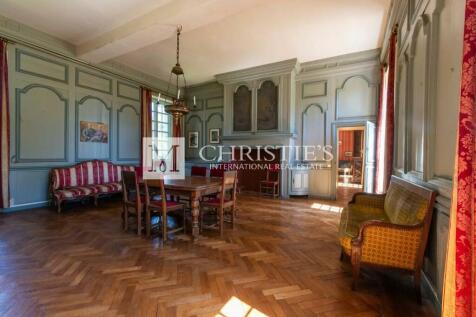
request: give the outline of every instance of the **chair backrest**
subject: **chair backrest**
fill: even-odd
[[[221,177],[219,178],[223,177],[224,173],[224,170],[222,169],[213,168],[211,169],[210,170],[210,177]]]
[[[191,171],[191,176],[199,176],[206,177],[207,173],[207,169],[206,167],[196,166],[192,166]]]
[[[399,178],[394,176],[392,176],[388,190],[385,197],[384,208],[385,212],[392,223],[406,225],[410,225],[427,222],[432,213],[432,209],[435,197],[435,192],[431,190]]]
[[[155,181],[158,181],[160,189],[161,203],[163,213],[164,212],[166,212],[167,200],[165,192],[164,180],[162,179],[161,179]],[[149,206],[151,201],[151,197],[149,189],[149,181],[144,179],[145,202],[146,208]]]
[[[280,170],[279,169],[272,166],[273,167],[269,167],[271,168],[266,169],[266,181],[275,181],[279,182],[280,172]]]
[[[122,177],[123,197],[123,201],[127,203],[132,201],[132,196],[135,203],[139,204],[141,203],[139,186],[136,173],[135,171],[122,171]]]
[[[221,198],[221,204],[223,204],[225,199],[226,192],[230,190],[231,197],[231,201],[232,199],[234,203],[236,199],[236,193],[237,175],[237,171],[227,171],[223,173],[221,191],[220,200]]]

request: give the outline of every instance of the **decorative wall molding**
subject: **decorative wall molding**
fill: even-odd
[[[140,151],[142,151],[143,150],[139,148],[139,152],[137,157],[121,157],[120,154],[120,149],[122,142],[120,142],[120,130],[121,126],[120,125],[120,117],[124,110],[129,108],[133,110],[137,116],[138,122],[138,133],[139,139],[141,134],[140,117],[140,113],[137,109],[137,108],[132,105],[128,104],[123,105],[117,109],[117,127],[116,132],[117,130],[116,139],[116,160],[119,161],[123,162],[136,161],[140,160]]]
[[[206,109],[214,109],[223,108],[223,96],[218,96],[216,97],[212,97],[208,98],[205,100],[206,104]]]
[[[302,63],[300,65],[301,69],[299,77],[303,77],[307,73],[312,73],[326,71],[332,72],[334,74],[339,71],[346,70],[350,67],[355,67],[357,64],[360,68],[367,66],[373,66],[378,65],[378,57],[380,53],[380,49],[374,49],[365,51],[347,54],[339,56],[328,58]]]
[[[375,120],[376,114],[376,106],[378,91],[378,85],[371,82],[366,76],[362,75],[351,75],[344,80],[340,86],[336,89],[335,114],[335,121],[346,120],[368,120],[370,121]],[[367,87],[372,90],[373,95],[373,99],[369,100],[369,110],[373,111],[373,113],[368,113],[368,115],[348,116],[340,116],[339,113],[342,107],[341,102],[342,94],[344,93],[346,86],[350,81],[355,79],[359,79],[364,81],[367,83]]]
[[[117,83],[116,87],[117,91],[116,93],[118,97],[135,101],[140,101],[140,88],[131,84],[126,83],[118,80]],[[121,86],[124,86],[129,88],[130,89],[137,90],[136,98],[130,95],[122,94],[121,90]]]
[[[112,90],[112,79],[108,77],[104,76],[78,68],[76,68],[75,77],[75,83],[77,87],[79,87],[96,91],[112,95],[113,91]],[[107,89],[102,89],[91,85],[90,87],[87,83],[91,81],[89,80],[85,83],[81,83],[81,74],[85,74],[87,76],[91,76],[97,78],[98,80],[102,80],[106,82],[108,87]]]
[[[327,96],[327,80],[318,80],[316,81],[306,82],[302,83],[301,95],[303,99],[310,98],[323,97]],[[321,91],[323,92],[318,92]]]
[[[106,102],[97,96],[88,95],[83,97],[78,101],[76,101],[75,108],[75,161],[78,162],[88,160],[95,159],[112,160],[112,148],[111,144],[112,140],[111,138],[112,134],[112,107],[108,106]],[[80,122],[79,113],[79,109],[86,101],[91,99],[96,100],[100,102],[104,108],[109,112],[108,120],[109,120],[108,124],[109,128],[108,143],[108,156],[99,158],[97,157],[81,157],[79,154],[79,126]]]
[[[323,115],[322,130],[323,128],[323,141],[325,141],[321,144],[315,144],[317,147],[317,145],[324,146],[327,139],[327,113],[321,105],[317,103],[312,103],[307,106],[304,110],[301,115],[301,146],[303,147],[308,144],[304,144],[305,132],[306,129],[305,124],[305,116],[306,118],[308,112],[311,108],[315,107],[319,109]],[[312,132],[317,130],[316,126],[318,123],[317,121],[312,129],[307,130],[312,133]],[[301,159],[304,160],[304,148],[302,148],[301,151]]]
[[[63,83],[68,84],[69,80],[69,67],[67,64],[48,58],[44,57],[44,56],[32,53],[23,49],[17,48],[15,51],[15,67],[17,72],[37,77],[55,81]],[[27,56],[38,60],[38,61],[55,65],[62,67],[64,69],[63,71],[62,78],[50,76],[45,73],[36,72],[32,70],[29,70],[23,67],[22,62],[22,56]]]
[[[68,99],[64,97],[58,90],[53,87],[40,84],[31,84],[23,88],[16,88],[15,91],[15,130],[15,154],[13,163],[19,163],[62,162],[68,162],[68,137],[69,133],[68,107]],[[54,93],[58,98],[58,99],[64,103],[64,113],[65,111],[64,120],[64,142],[63,146],[64,152],[64,156],[61,158],[22,158],[21,149],[21,127],[22,123],[21,114],[22,110],[21,95],[27,93],[33,89],[45,89]]]
[[[219,83],[225,84],[229,84],[252,80],[258,80],[264,77],[268,77],[277,76],[299,70],[299,65],[297,59],[290,59],[287,60],[269,64],[259,66],[236,71],[215,75],[215,77]]]

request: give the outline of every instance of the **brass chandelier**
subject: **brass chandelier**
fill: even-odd
[[[167,92],[168,94],[174,75],[175,77],[175,84],[177,88],[177,92],[176,97],[172,99],[172,104],[165,106],[165,111],[173,116],[174,124],[179,125],[180,123],[180,118],[182,117],[190,111],[185,102],[186,80],[184,72],[179,60],[180,54],[180,36],[182,29],[182,25],[178,25],[176,33],[177,42],[176,51],[176,63],[173,67],[171,71],[168,84]],[[183,92],[181,95],[180,85],[183,81]]]

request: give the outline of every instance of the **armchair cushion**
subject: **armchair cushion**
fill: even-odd
[[[361,224],[367,221],[372,220],[377,220],[388,221],[388,218],[386,214],[383,209],[365,205],[357,204],[350,204],[345,208],[343,209],[340,222],[339,233],[340,242],[346,253],[350,255],[351,247],[351,242],[353,238],[356,238],[359,234]]]

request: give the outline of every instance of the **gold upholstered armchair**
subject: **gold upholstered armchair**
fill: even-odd
[[[352,289],[356,288],[361,265],[396,269],[413,274],[415,289],[418,301],[421,301],[420,285],[421,279],[421,269],[432,216],[432,211],[436,192],[393,176],[387,193],[382,195],[361,193],[355,194],[352,200],[344,210],[341,215],[339,234],[340,242],[342,248],[341,259],[346,255],[350,257],[353,270],[353,278]]]

